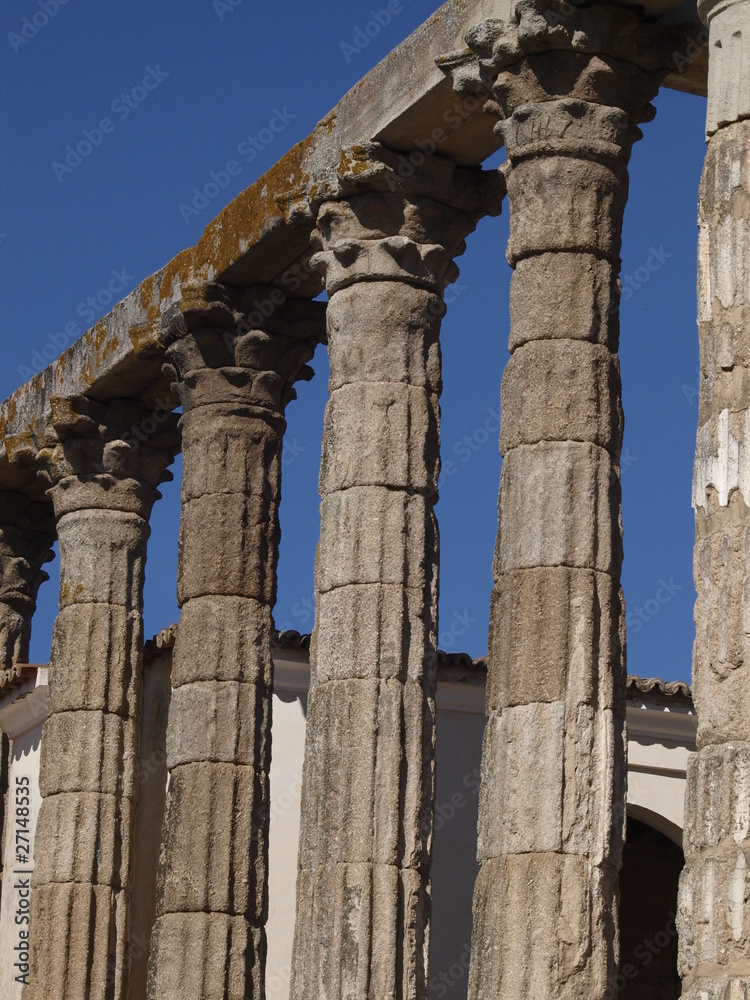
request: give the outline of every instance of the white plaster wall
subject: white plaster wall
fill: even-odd
[[[289,993],[292,947],[294,928],[298,841],[300,829],[300,800],[306,719],[306,699],[300,696],[275,694],[273,699],[272,758],[270,778],[269,913],[267,929],[268,945],[266,988],[266,1000],[287,1000]]]

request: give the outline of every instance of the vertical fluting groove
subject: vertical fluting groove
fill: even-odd
[[[147,995],[152,1000],[180,1000],[194,996],[209,1000],[260,1000],[265,994],[269,797],[272,691],[271,632],[278,552],[283,414],[295,379],[311,374],[304,363],[311,358],[322,327],[316,304],[295,303],[275,317],[278,334],[253,329],[246,323],[224,329],[198,328],[173,345],[167,352],[178,378],[175,388],[182,402],[183,472],[177,600],[182,610],[172,660],[172,694],[167,735],[167,765],[170,777],[158,879],[156,913],[149,960]]]
[[[41,456],[40,463],[54,486],[48,492],[54,506],[60,550],[60,610],[54,625],[49,675],[49,715],[43,730],[40,765],[42,803],[37,824],[31,902],[30,980],[23,993],[30,1000],[129,1000],[129,913],[137,791],[143,638],[142,609],[148,518],[177,446],[173,417],[164,417],[159,434],[137,446],[123,440],[127,431],[151,416],[142,405],[125,401],[108,405],[81,399],[59,404],[53,414],[60,445]]]
[[[696,636],[693,655],[694,698],[698,717],[697,751],[688,763],[684,840],[686,865],[681,877],[678,913],[679,970],[683,980],[682,1000],[750,1000],[750,687],[749,578],[750,542],[750,470],[748,463],[750,412],[746,385],[750,368],[750,143],[750,97],[746,70],[750,53],[750,5],[743,1],[721,5],[708,0],[698,6],[711,34],[707,126],[708,146],[699,195],[698,319],[700,347],[700,398],[693,494],[696,528],[694,560]]]
[[[438,585],[438,532],[434,513],[439,467],[440,326],[443,288],[457,273],[452,261],[482,212],[460,211],[415,194],[366,192],[322,206],[313,240],[320,250],[312,260],[324,275],[329,297],[327,320],[331,373],[320,480],[321,534],[316,566],[317,616],[312,649],[313,675],[307,723],[291,995],[296,1000],[368,1000],[377,996],[405,1000],[426,999],[434,786],[436,650]]]
[[[508,155],[504,168],[510,211],[511,316],[510,357],[503,379],[500,448],[503,457],[490,622],[487,706],[479,816],[478,859],[469,995],[471,1000],[605,1000],[618,975],[618,879],[625,819],[625,672],[620,475],[622,419],[619,361],[619,258],[629,155],[641,123],[653,117],[652,99],[667,68],[673,39],[639,20],[638,13],[604,5],[564,12],[551,28],[549,3],[518,3],[509,21],[485,21],[466,35],[474,62],[463,52],[438,60],[460,91],[483,91]]]

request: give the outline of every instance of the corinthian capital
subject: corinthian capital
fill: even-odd
[[[57,517],[76,509],[92,508],[120,510],[148,517],[152,504],[159,496],[157,485],[173,478],[168,468],[179,448],[177,417],[171,412],[175,402],[169,398],[150,406],[138,401],[123,399],[105,403],[83,397],[71,399],[52,398],[52,423],[58,443],[41,449],[35,459],[42,474],[53,487],[51,491]]]
[[[345,150],[339,169],[339,199],[326,202],[320,209],[311,242],[316,250],[310,264],[324,274],[329,295],[361,281],[400,281],[442,295],[444,288],[458,277],[458,269],[452,259],[465,251],[465,239],[484,215],[499,215],[505,191],[504,180],[494,171],[460,167],[440,156],[420,154],[421,163],[416,167],[406,156],[373,144]]]
[[[487,93],[486,111],[506,120],[524,105],[571,99],[626,111],[631,127],[652,119],[655,113],[650,103],[665,75],[679,70],[674,54],[684,49],[686,35],[683,27],[666,27],[646,21],[637,10],[612,5],[574,6],[564,0],[518,0],[509,20],[487,19],[466,33],[467,49],[438,58],[438,66],[454,80],[454,88],[460,93]],[[620,127],[626,151],[638,134],[628,137]]]
[[[27,494],[0,491],[0,671],[27,660],[31,623],[39,587],[49,577],[42,567],[54,557],[51,549],[55,535],[54,519],[50,502],[32,500]]]
[[[240,291],[217,287],[206,290],[185,312],[186,327],[181,337],[168,348],[167,355],[171,372],[175,378],[173,388],[180,398],[184,412],[206,405],[240,406],[282,419],[286,404],[295,397],[294,381],[312,379],[313,371],[307,364],[319,343],[325,341],[325,303],[288,299],[280,289],[266,286],[252,286]]]

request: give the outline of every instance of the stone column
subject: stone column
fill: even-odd
[[[271,635],[278,549],[281,460],[285,405],[294,397],[293,381],[313,375],[306,364],[324,333],[324,304],[287,301],[278,289],[248,289],[234,312],[225,303],[190,314],[190,330],[168,350],[183,408],[183,471],[178,600],[182,611],[173,654],[171,702],[167,738],[169,786],[148,978],[149,1000],[253,1000],[264,996],[265,932],[268,904],[267,872],[272,686]]]
[[[49,501],[20,492],[0,492],[0,669],[7,669],[15,664],[28,662],[32,618],[36,608],[36,599],[39,587],[49,577],[41,568],[54,557],[51,551],[55,532],[52,506]]]
[[[49,676],[49,716],[43,731],[39,782],[43,800],[37,826],[31,920],[31,982],[23,994],[30,1000],[127,1000],[129,964],[128,912],[139,753],[138,733],[143,642],[142,593],[150,510],[178,445],[173,417],[168,412],[154,413],[129,400],[105,404],[83,399],[53,402],[52,421],[61,444],[39,453],[53,485],[49,492],[54,505],[60,549],[60,611],[54,626]]]
[[[624,618],[620,578],[622,554],[619,461],[623,428],[618,357],[621,228],[628,187],[627,163],[641,123],[654,117],[651,105],[674,45],[622,7],[564,8],[520,2],[510,22],[486,21],[466,35],[489,99],[486,109],[501,119],[495,130],[505,145],[511,232],[507,258],[512,265],[510,359],[503,378],[500,447],[503,457],[490,624],[487,711],[483,754],[473,940],[469,998],[480,1000],[604,1000],[618,973],[617,888],[624,825],[626,772]],[[471,61],[465,54],[441,60],[461,88],[473,87]]]
[[[700,191],[699,285],[700,403],[693,499],[696,521],[694,570],[697,599],[695,610],[696,635],[693,663],[694,697],[699,721],[697,751],[689,763],[686,795],[684,844],[686,867],[681,880],[679,912],[680,963],[684,1000],[748,1000],[750,996],[750,670],[750,396],[750,72],[750,2],[705,2],[698,7],[710,30],[707,155]]]
[[[439,468],[440,325],[444,310],[442,291],[459,273],[453,261],[481,214],[499,212],[502,194],[497,185],[484,188],[486,208],[481,209],[482,171],[460,171],[438,157],[426,165],[423,181],[431,196],[421,196],[418,177],[406,186],[395,167],[369,189],[321,207],[313,241],[321,250],[311,261],[323,272],[329,297],[327,325],[331,374],[320,479],[321,533],[316,572],[317,613],[303,783],[296,926],[291,994],[296,1000],[354,1000],[426,997],[434,782],[435,704],[438,574],[438,533],[434,514]],[[362,159],[361,174],[373,173],[375,166]],[[442,184],[428,183],[441,170]]]
[[[0,671],[12,668],[15,664],[28,662],[32,618],[36,608],[36,599],[39,587],[48,577],[41,567],[53,558],[51,548],[54,541],[54,519],[50,502],[22,492],[0,492]],[[7,788],[7,770],[10,751],[9,741],[5,733],[0,732],[0,898],[2,894],[2,881],[5,803]]]

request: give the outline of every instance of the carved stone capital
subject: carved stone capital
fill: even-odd
[[[505,191],[502,177],[498,177],[497,172],[474,167],[460,167],[452,160],[432,152],[413,151],[410,157],[376,143],[364,143],[343,149],[338,168],[333,200],[339,200],[363,193],[384,193],[399,194],[412,199],[428,199],[463,213],[474,219],[474,224],[486,215],[495,216],[500,214]],[[486,91],[481,90],[482,97],[486,97]]]
[[[33,502],[24,494],[0,491],[0,669],[6,669],[15,663],[28,660],[28,646],[32,618],[36,605],[38,589],[49,576],[41,567],[54,558],[51,549],[55,536],[55,528],[51,504],[47,502]]]
[[[138,514],[147,518],[154,501],[159,498],[158,485],[173,478],[168,468],[179,448],[177,416],[171,412],[171,401],[165,400],[162,406],[148,407],[137,401],[124,399],[105,403],[83,397],[71,399],[52,398],[52,424],[59,443],[39,450],[36,460],[42,474],[53,487],[50,491],[58,518],[74,510],[91,509],[109,509]]]
[[[359,281],[388,280],[407,282],[441,294],[446,286],[457,279],[459,272],[448,251],[440,246],[419,244],[402,234],[378,240],[340,240],[327,249],[313,255],[310,263],[324,274],[329,295]],[[325,247],[325,241],[319,237],[319,242]]]
[[[186,413],[200,406],[219,405],[259,411],[257,415],[281,418],[288,402],[296,397],[294,381],[312,379],[313,372],[307,363],[313,356],[317,344],[325,340],[325,304],[306,300],[290,300],[277,288],[254,286],[239,292],[216,287],[212,300],[198,303],[186,313],[187,331],[167,349],[169,369],[175,378],[174,388]]]
[[[722,127],[750,117],[750,3],[746,0],[699,0],[698,6],[699,14],[710,30],[707,126],[707,137],[711,136]]]
[[[569,99],[622,110],[629,118],[629,126],[617,133],[623,140],[623,154],[627,159],[634,140],[640,136],[636,124],[652,120],[655,112],[650,103],[667,73],[676,71],[674,53],[682,48],[687,37],[681,26],[667,28],[644,20],[637,11],[613,5],[575,6],[556,0],[517,0],[510,20],[487,19],[467,32],[467,50],[438,58],[438,66],[454,80],[454,89],[461,94],[489,94],[485,110],[504,120],[526,106]],[[585,144],[592,136],[587,132],[580,137]],[[502,127],[496,128],[499,135],[505,137]],[[589,115],[589,126],[596,124]]]
[[[440,296],[447,285],[458,279],[459,270],[452,259],[465,251],[465,238],[475,227],[479,217],[427,198],[403,194],[368,191],[340,201],[325,203],[321,208],[311,242],[318,252],[311,257],[311,265],[323,273],[329,295],[358,282],[367,281],[397,281],[423,288]]]

